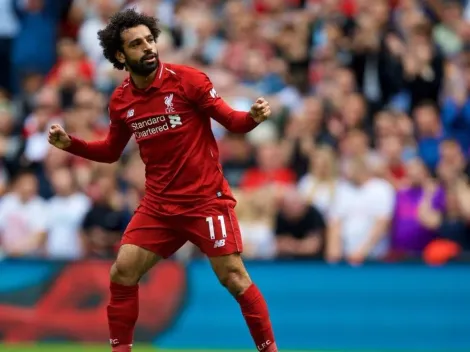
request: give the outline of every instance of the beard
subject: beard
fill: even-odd
[[[129,71],[139,76],[144,76],[144,77],[149,75],[157,69],[159,61],[158,53],[151,53],[145,55],[139,60],[133,60],[126,56],[126,65]],[[147,62],[144,60],[155,57],[155,61],[151,62]]]

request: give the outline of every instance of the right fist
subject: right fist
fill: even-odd
[[[48,142],[52,145],[60,149],[64,149],[68,148],[71,144],[71,139],[65,131],[60,125],[56,124],[55,124],[50,127],[48,137]]]

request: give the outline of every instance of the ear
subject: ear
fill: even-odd
[[[117,51],[115,56],[118,61],[123,64],[125,63],[125,58],[124,54],[120,51]]]

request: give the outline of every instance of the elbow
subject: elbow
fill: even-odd
[[[103,162],[108,164],[112,164],[118,161],[120,157],[120,154],[111,154],[109,155],[108,155],[102,160]]]
[[[119,157],[111,157],[113,158],[109,158],[105,160],[103,161],[108,164],[112,164],[118,161],[119,159]]]

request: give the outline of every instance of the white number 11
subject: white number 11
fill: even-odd
[[[209,229],[210,237],[211,239],[215,239],[215,233],[213,217],[207,217],[206,219],[206,223],[207,221],[209,225]],[[225,223],[223,215],[219,215],[217,218],[220,223],[222,231],[222,237],[225,238],[227,237]]]

